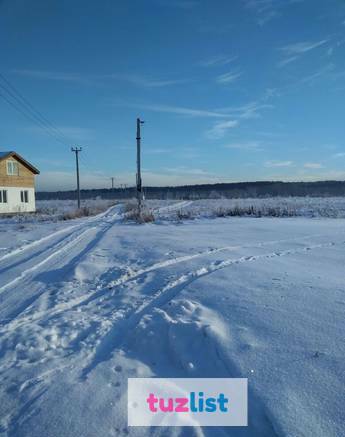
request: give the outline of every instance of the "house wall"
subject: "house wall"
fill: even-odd
[[[35,192],[34,188],[29,188],[25,186],[19,187],[12,187],[4,186],[0,184],[0,190],[7,190],[7,203],[0,203],[0,213],[7,213],[30,212],[35,212]],[[22,203],[20,194],[21,190],[28,190],[29,202],[27,203]]]
[[[35,179],[35,175],[26,167],[22,163],[15,159],[15,157],[9,157],[11,158],[0,160],[0,186],[9,187],[17,187],[34,188]],[[19,175],[7,175],[7,160],[14,160],[18,163],[19,169]]]

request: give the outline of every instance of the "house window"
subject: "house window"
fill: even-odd
[[[7,203],[7,190],[0,190],[0,203]]]
[[[29,194],[27,190],[22,190],[20,193],[21,198],[21,202],[24,203],[28,203],[29,201]]]
[[[7,163],[7,173],[8,175],[17,176],[19,175],[19,169],[18,164],[16,161],[8,160]]]

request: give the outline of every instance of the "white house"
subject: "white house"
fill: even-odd
[[[14,151],[8,152],[0,152],[0,213],[35,212],[35,176],[39,174],[39,171],[32,165]]]

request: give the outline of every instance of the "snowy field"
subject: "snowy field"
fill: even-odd
[[[266,218],[231,217],[216,218],[212,211],[241,202],[253,202],[247,199],[242,201],[148,202],[158,221],[140,226],[123,220],[123,205],[117,205],[98,215],[67,221],[50,220],[39,221],[33,216],[23,223],[15,219],[0,219],[0,435],[24,437],[121,436],[229,436],[272,437],[283,436],[340,437],[345,435],[344,412],[345,360],[345,292],[344,271],[345,249],[345,219],[345,203],[344,199],[306,199],[299,204],[297,199],[283,199],[282,202],[293,202],[304,217]],[[249,428],[127,428],[127,377],[246,377],[249,382]],[[198,219],[176,220],[181,211]],[[327,217],[314,211],[337,211]],[[267,198],[258,202],[274,202]]]
[[[80,210],[77,209],[77,200],[36,200],[36,212],[29,214],[4,214],[0,215],[0,225],[6,223],[28,223],[67,220],[88,216],[96,215],[105,211],[111,206],[115,205],[117,202],[113,200],[96,198],[92,199],[82,200]]]
[[[341,197],[328,197],[324,198],[314,197],[272,197],[270,198],[223,199],[203,199],[185,203],[182,209],[182,216],[193,218],[213,217],[233,215],[236,216],[255,216],[300,217],[306,217],[345,218],[345,198]],[[174,208],[175,214],[167,207],[160,210],[158,216],[165,219],[172,219],[179,212],[179,208]],[[148,201],[148,205],[152,204],[155,207],[154,201]]]
[[[174,221],[184,219],[213,218],[225,216],[280,217],[300,217],[345,218],[345,197],[272,197],[267,198],[225,199],[203,199],[191,201],[165,200],[146,200],[147,208],[154,212],[155,220]],[[31,215],[0,216],[0,225],[5,223],[27,223],[71,220],[83,216],[89,216],[101,213],[110,207],[120,202],[119,200],[95,198],[82,200],[81,205],[81,212],[77,210],[76,200],[36,200],[37,212]],[[120,201],[125,205],[134,204],[135,198]]]

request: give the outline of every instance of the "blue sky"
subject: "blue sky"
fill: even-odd
[[[133,184],[135,171],[135,125],[137,115],[146,121],[143,127],[143,183],[149,185],[265,180],[300,180],[345,179],[345,0],[339,0],[98,0],[59,0],[0,0],[0,35],[1,73],[62,133],[66,144],[59,143],[43,129],[17,112],[0,97],[0,150],[16,150],[42,170],[37,182],[40,189],[66,189],[74,187],[74,159],[69,146],[83,145],[81,157],[82,183],[83,188],[110,186],[110,177],[114,175],[116,183]]]

